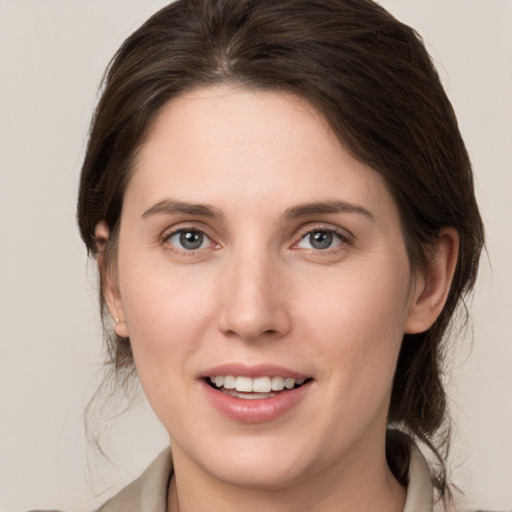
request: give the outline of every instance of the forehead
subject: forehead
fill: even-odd
[[[137,157],[125,199],[139,201],[142,208],[168,196],[183,200],[220,204],[221,209],[241,203],[248,209],[256,203],[259,210],[273,206],[283,209],[294,203],[325,200],[348,200],[394,208],[393,201],[380,175],[353,157],[335,136],[322,116],[305,100],[292,94],[281,92],[248,90],[238,87],[207,87],[188,92],[168,103],[157,116]]]
[[[209,158],[205,166],[209,167],[221,159],[245,161],[246,165],[238,170],[242,172],[248,167],[251,157],[257,152],[260,158],[290,157],[292,152],[306,163],[313,158],[318,158],[320,154],[330,155],[343,149],[322,116],[305,100],[290,93],[248,89],[235,86],[213,86],[192,90],[170,101],[157,116],[151,127],[141,152],[142,158],[154,164],[156,159],[162,157],[163,146],[167,146],[166,156],[176,159],[180,155],[198,159]],[[327,145],[331,151],[325,154]]]

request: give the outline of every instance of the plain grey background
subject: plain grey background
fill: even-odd
[[[104,446],[113,463],[97,455],[86,441],[83,424],[83,409],[97,386],[101,368],[101,332],[96,300],[94,264],[88,262],[75,225],[75,205],[78,176],[90,119],[103,70],[122,40],[166,1],[125,0],[0,0],[0,507],[0,511],[21,511],[36,507],[58,507],[70,512],[91,510],[141,471],[166,443],[166,435],[144,404],[110,422],[98,422],[95,428],[104,434]],[[453,480],[467,493],[460,501],[464,508],[512,509],[512,267],[512,2],[508,0],[381,0],[381,4],[420,32],[427,43],[457,113],[474,166],[478,199],[487,229],[488,255],[482,262],[482,270],[471,309],[474,333],[455,343],[448,382],[456,427],[451,462]]]

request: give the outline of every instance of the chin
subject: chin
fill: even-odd
[[[289,431],[286,436],[269,436],[233,437],[221,442],[217,439],[213,450],[209,450],[210,455],[205,457],[207,450],[195,451],[202,456],[195,459],[211,476],[230,485],[257,490],[282,490],[300,482],[310,474],[315,473],[315,468],[319,465],[314,454],[313,443],[307,437],[303,439],[295,437]]]
[[[306,468],[301,467],[300,463],[283,460],[279,460],[275,457],[263,457],[234,461],[230,458],[229,462],[225,459],[215,466],[211,471],[215,478],[231,485],[248,489],[273,491],[286,489],[296,484],[305,478],[307,473]]]

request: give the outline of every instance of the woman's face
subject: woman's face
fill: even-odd
[[[353,158],[328,129],[325,122],[305,101],[285,93],[253,91],[231,87],[209,87],[190,92],[169,103],[160,114],[138,156],[124,199],[118,247],[118,294],[113,314],[122,318],[116,332],[130,337],[138,374],[151,405],[169,433],[176,464],[233,484],[280,489],[309,477],[383,457],[385,427],[394,370],[402,338],[413,311],[415,294],[396,205],[379,175]]]

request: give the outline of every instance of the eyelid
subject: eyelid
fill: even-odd
[[[300,227],[297,232],[299,237],[303,237],[308,234],[315,231],[324,231],[333,233],[337,234],[344,239],[349,240],[355,238],[353,234],[348,230],[339,226],[328,223],[316,222],[318,223],[309,223]]]
[[[210,228],[202,222],[193,220],[181,220],[165,227],[165,228],[161,230],[161,234],[159,236],[160,240],[164,241],[173,235],[179,232],[188,230],[191,231],[199,232],[211,239],[213,239]]]

